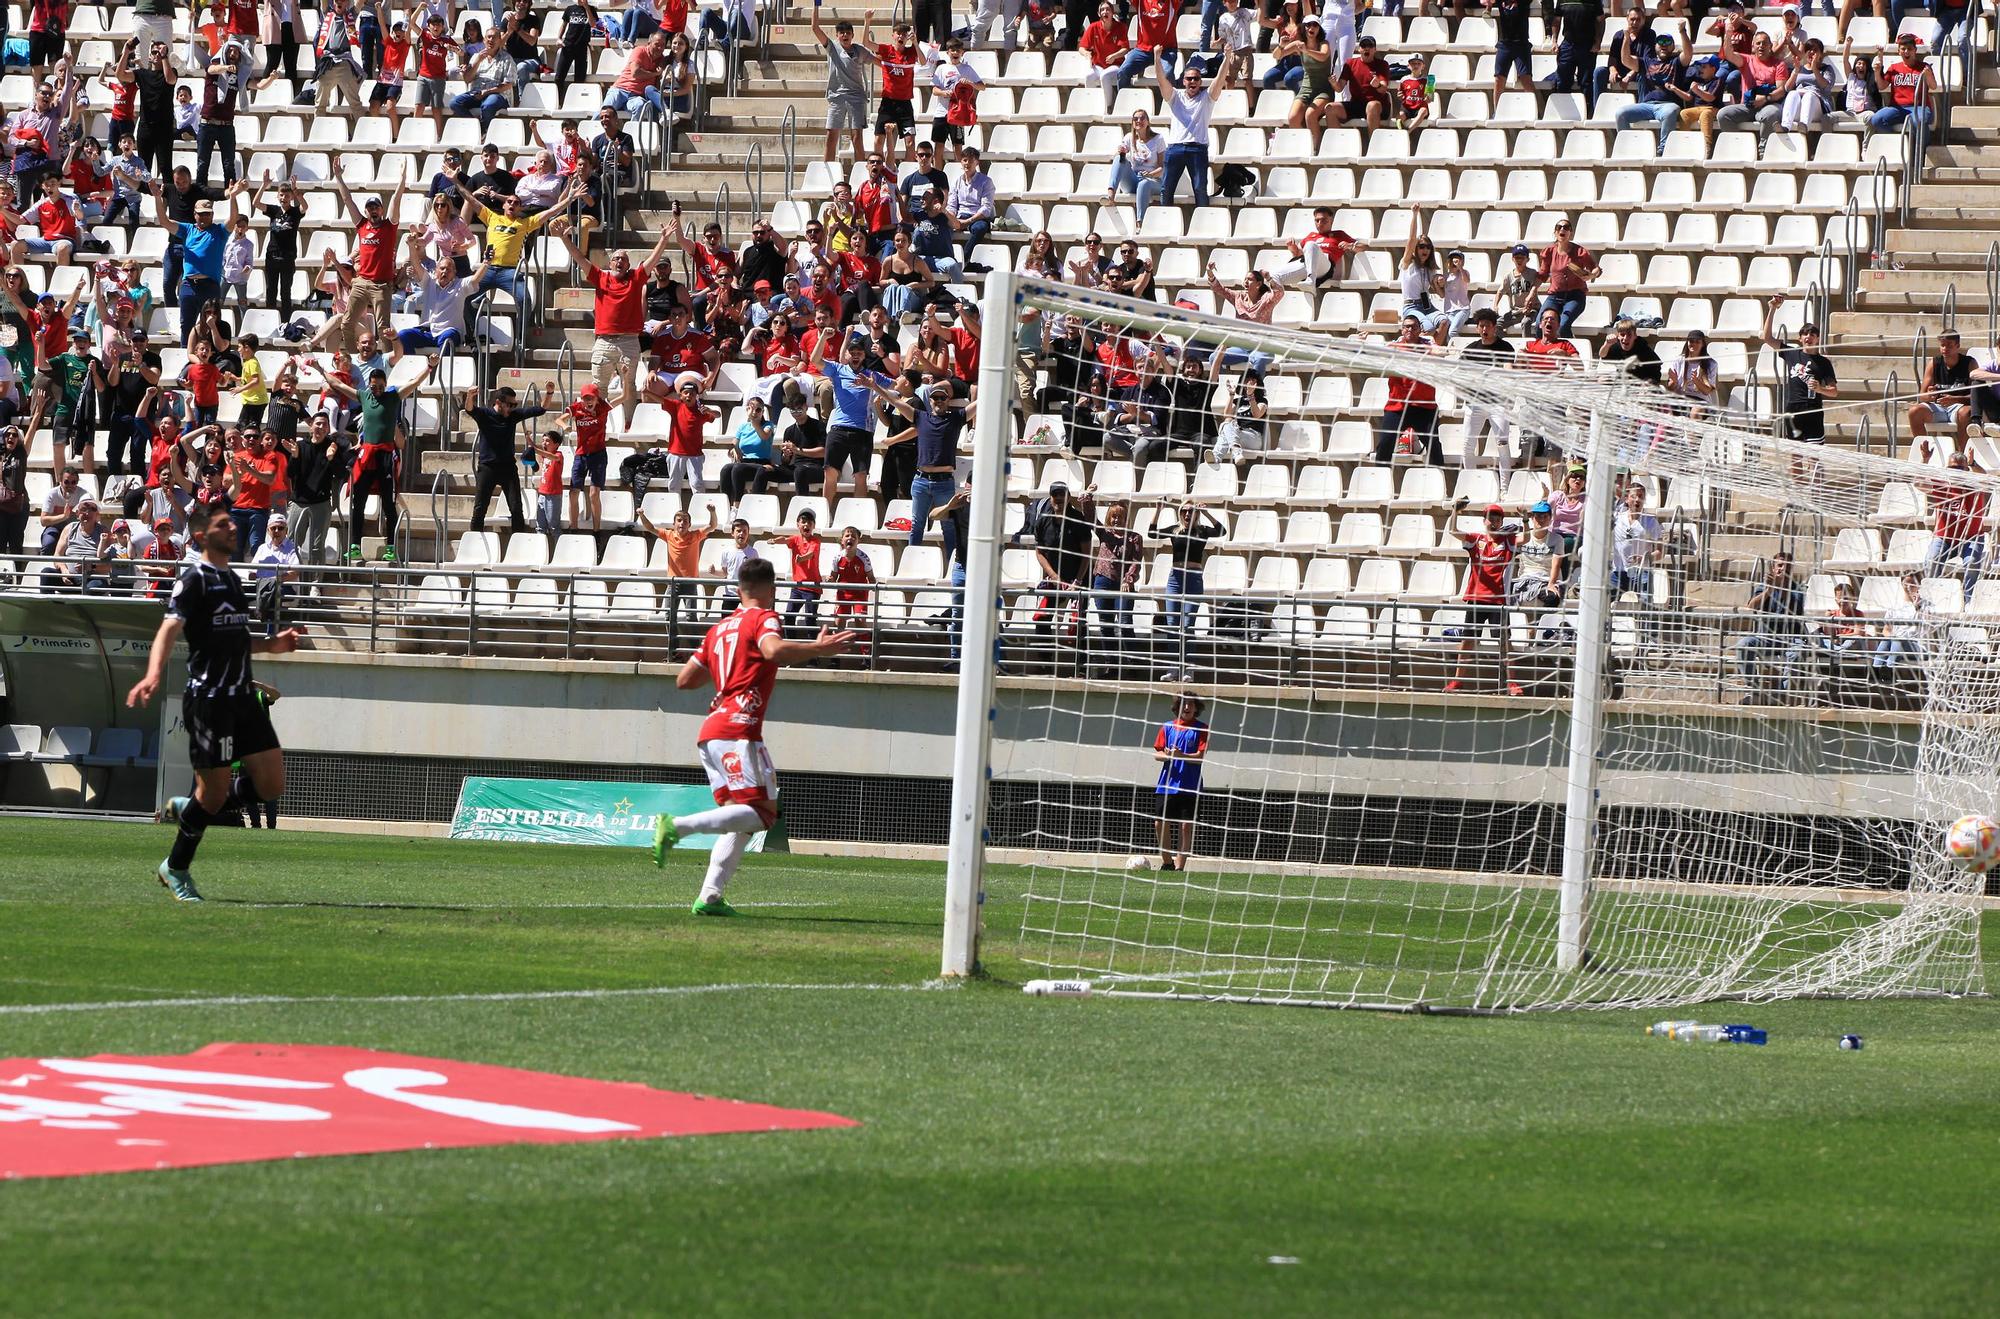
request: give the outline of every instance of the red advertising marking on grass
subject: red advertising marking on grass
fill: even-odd
[[[183,1056],[0,1059],[0,1178],[53,1177],[306,1157],[519,1143],[552,1143],[857,1126],[841,1116],[517,1069],[343,1047],[217,1043]]]

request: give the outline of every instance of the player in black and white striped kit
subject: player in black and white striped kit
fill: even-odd
[[[182,709],[190,741],[190,761],[197,780],[194,796],[170,798],[157,817],[180,828],[169,856],[157,869],[158,880],[181,902],[201,902],[188,870],[208,823],[232,804],[249,809],[284,792],[283,754],[266,707],[257,697],[252,680],[252,654],[293,652],[302,633],[294,627],[267,637],[253,635],[251,605],[230,563],[237,546],[237,527],[224,504],[195,504],[189,512],[189,539],[202,550],[202,559],[190,565],[177,580],[153,643],[148,672],[128,693],[127,706],[144,707],[156,693],[177,639],[186,635],[189,678]],[[240,760],[243,772],[232,781],[231,763]]]

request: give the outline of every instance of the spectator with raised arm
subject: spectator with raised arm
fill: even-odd
[[[1333,48],[1325,40],[1321,19],[1307,16],[1300,24],[1296,35],[1277,46],[1274,55],[1281,62],[1288,60],[1296,61],[1300,75],[1294,87],[1294,98],[1288,121],[1289,126],[1308,128],[1315,153],[1319,148],[1328,123],[1339,122]]]
[[[1411,223],[1400,266],[1400,283],[1402,295],[1401,317],[1406,321],[1414,318],[1424,333],[1434,333],[1449,320],[1439,301],[1443,291],[1443,280],[1433,241],[1426,235],[1422,206],[1412,206]]]
[[[466,204],[485,225],[483,272],[475,284],[475,298],[495,289],[505,289],[513,298],[523,321],[531,314],[531,285],[520,267],[530,237],[579,194],[575,189],[564,193],[545,209],[531,212],[525,200],[517,195],[493,192],[487,184],[474,193],[457,165],[447,162],[444,172]]]
[[[214,221],[214,203],[204,198],[193,201],[191,222],[182,223],[172,219],[163,188],[156,179],[153,186],[157,224],[168,233],[170,242],[178,243],[182,251],[181,274],[178,297],[184,346],[192,341],[203,308],[221,298],[223,265],[230,230]],[[241,213],[240,194],[244,188],[240,179],[225,188],[232,223]]]
[[[1237,65],[1232,53],[1226,52],[1213,84],[1205,87],[1201,72],[1191,68],[1183,71],[1178,90],[1170,80],[1171,61],[1166,58],[1168,47],[1154,47],[1156,83],[1169,121],[1161,201],[1172,206],[1182,177],[1188,177],[1197,207],[1208,205],[1208,132],[1216,99],[1232,87]]]
[[[821,26],[819,0],[814,0],[809,25],[815,42],[823,49],[827,65],[825,94],[828,105],[823,159],[827,162],[837,161],[839,140],[844,132],[850,139],[855,163],[864,159],[863,136],[866,124],[868,94],[865,64],[878,61],[877,53],[855,40],[855,29],[851,20],[836,21],[831,38]],[[864,27],[872,25],[873,9],[865,14]]]
[[[1637,98],[1635,103],[1619,110],[1615,122],[1619,130],[1649,124],[1657,134],[1656,156],[1663,156],[1669,135],[1679,126],[1682,109],[1694,99],[1687,85],[1687,72],[1673,37],[1662,31],[1647,45],[1632,41],[1625,44],[1622,57],[1633,76],[1632,86]]]
[[[1560,335],[1566,337],[1584,308],[1590,282],[1602,273],[1595,255],[1572,240],[1574,225],[1568,217],[1562,217],[1556,221],[1552,242],[1542,250],[1539,266],[1545,291],[1541,306],[1544,312],[1554,310],[1558,315],[1557,329]]]
[[[390,296],[399,263],[398,217],[408,185],[409,166],[406,162],[387,206],[380,197],[371,195],[364,204],[357,205],[342,176],[335,173],[336,191],[357,229],[352,262],[355,276],[348,289],[346,309],[340,318],[335,341],[356,342],[364,321],[378,327],[388,327],[390,312]]]
[[[1927,132],[1934,128],[1938,87],[1935,71],[1928,63],[1915,34],[1904,32],[1897,39],[1899,59],[1890,64],[1884,56],[1879,62],[1879,81],[1885,92],[1885,104],[1868,119],[1867,136],[1886,131],[1892,131],[1914,122]]]
[[[639,399],[637,372],[642,355],[638,336],[643,332],[645,288],[655,265],[678,234],[677,227],[665,227],[645,260],[635,267],[622,249],[611,256],[608,267],[598,267],[573,241],[570,222],[565,218],[550,224],[550,231],[563,242],[581,276],[595,291],[593,315],[595,338],[591,355],[592,378],[609,397],[612,382],[621,385],[622,429],[629,431]]]

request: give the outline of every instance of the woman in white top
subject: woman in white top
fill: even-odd
[[[1434,334],[1448,319],[1439,302],[1443,289],[1443,276],[1438,267],[1434,245],[1424,232],[1422,207],[1411,207],[1411,229],[1402,258],[1400,278],[1403,303],[1400,316],[1415,318],[1424,332]]]
[[[1684,402],[1680,404],[1692,418],[1703,418],[1707,409],[1718,406],[1719,396],[1718,366],[1709,351],[1707,334],[1697,328],[1688,332],[1679,358],[1663,365],[1662,384],[1666,391]]]
[[[1131,192],[1135,197],[1136,215],[1141,221],[1160,190],[1164,165],[1165,141],[1152,127],[1149,113],[1140,109],[1132,114],[1130,131],[1121,139],[1113,166],[1111,185],[1104,198],[1105,205],[1113,204],[1119,192]]]

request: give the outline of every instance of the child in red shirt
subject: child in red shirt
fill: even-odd
[[[193,345],[191,358],[185,365],[178,384],[190,392],[197,425],[212,425],[216,423],[219,407],[221,372],[212,362],[213,346],[207,339],[197,339]]]
[[[836,591],[835,627],[841,627],[839,620],[852,616],[864,620],[869,611],[870,592],[851,588],[858,586],[875,584],[876,579],[871,563],[859,547],[860,537],[857,528],[847,527],[840,532],[841,553],[832,566],[831,578],[834,582],[846,584]]]
[[[811,509],[799,512],[796,520],[797,534],[789,537],[774,538],[771,543],[785,546],[791,552],[791,574],[792,586],[785,610],[784,629],[787,637],[803,636],[818,626],[818,610],[822,592],[823,577],[820,566],[821,540],[816,530],[817,516]]]
[[[540,474],[536,484],[537,504],[536,522],[538,531],[551,535],[560,533],[562,524],[561,513],[564,478],[561,447],[553,431],[541,434],[536,441],[535,450],[540,463]]]

